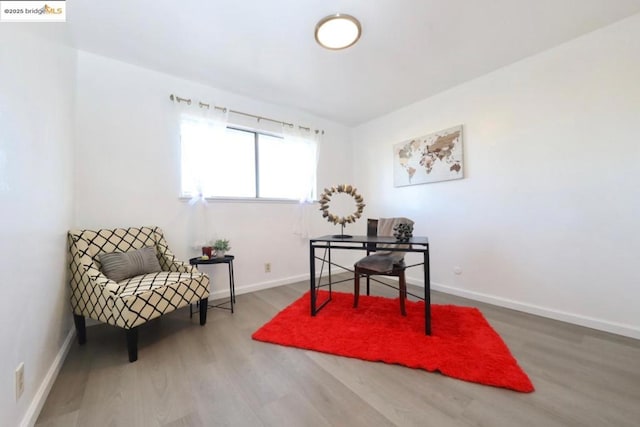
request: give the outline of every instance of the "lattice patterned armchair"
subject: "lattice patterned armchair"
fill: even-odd
[[[162,232],[158,227],[139,227],[95,230],[73,230],[68,233],[68,238],[71,258],[70,271],[71,302],[78,339],[81,345],[86,342],[85,317],[125,329],[130,363],[137,360],[137,328],[141,324],[182,307],[199,302],[201,326],[206,323],[207,305],[209,293],[209,278],[187,263],[177,261],[168,247]]]

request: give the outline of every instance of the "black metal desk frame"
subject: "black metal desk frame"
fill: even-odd
[[[204,260],[200,257],[191,258],[189,261],[190,265],[212,265],[226,263],[228,266],[230,299],[217,304],[209,304],[207,308],[219,308],[229,310],[234,314],[234,305],[236,301],[235,294],[234,271],[233,265],[234,255],[226,255],[223,257],[216,257]],[[190,318],[193,313],[190,305]],[[226,307],[227,303],[230,307]]]
[[[345,238],[328,235],[310,239],[310,284],[311,316],[315,316],[325,305],[331,301],[332,294],[331,285],[345,281],[332,282],[331,268],[335,266],[353,273],[352,269],[334,263],[331,259],[331,249],[369,251],[372,245],[382,244],[387,245],[410,245],[410,247],[401,247],[385,246],[383,251],[423,253],[423,262],[407,266],[409,268],[423,265],[424,287],[424,296],[419,298],[424,300],[425,330],[425,335],[431,335],[430,279],[429,256],[429,245],[427,237],[413,237],[407,242],[398,242],[394,237],[372,236],[353,236],[349,238]],[[327,285],[329,289],[328,298],[321,302],[318,301],[318,291]],[[328,264],[328,283],[322,285],[321,283],[325,264]],[[316,283],[316,260],[322,261],[319,277]],[[322,257],[316,255],[316,249],[325,249]],[[369,291],[369,284],[367,280],[367,294]]]

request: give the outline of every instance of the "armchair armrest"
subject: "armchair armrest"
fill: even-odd
[[[118,283],[108,278],[104,274],[100,273],[95,278],[91,278],[95,285],[101,288],[110,294],[117,295],[120,291],[120,287]]]
[[[114,281],[108,278],[102,273],[93,259],[88,255],[87,242],[80,238],[69,233],[70,250],[72,259],[71,262],[71,272],[72,274],[71,281],[76,283],[76,286],[90,286],[113,295],[117,294],[121,287]]]
[[[184,273],[194,274],[198,274],[199,272],[195,266],[188,264],[190,263],[179,261],[175,261],[175,260],[170,264],[169,265],[169,269],[168,271]]]
[[[84,269],[84,273],[90,280],[90,284],[93,286],[103,290],[110,294],[115,295],[119,293],[120,287],[117,282],[110,279],[101,272],[93,260],[91,260],[89,264],[81,263],[81,267]]]
[[[156,227],[154,230],[156,241],[156,245],[158,252],[160,265],[164,271],[176,272],[194,274],[198,274],[199,272],[196,267],[191,265],[187,262],[179,261],[173,252],[169,249],[166,241],[160,229]]]

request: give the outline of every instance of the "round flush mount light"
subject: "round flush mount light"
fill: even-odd
[[[355,44],[361,36],[361,24],[355,17],[345,14],[336,13],[336,14],[327,16],[319,21],[315,29],[315,40],[323,47],[332,50],[338,50],[347,48]]]

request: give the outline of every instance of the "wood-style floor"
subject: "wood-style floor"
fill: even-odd
[[[38,419],[37,426],[389,426],[640,426],[640,341],[617,336],[435,292],[433,303],[477,306],[503,338],[536,387],[535,393],[527,394],[470,383],[423,371],[312,352],[253,341],[250,334],[308,289],[308,283],[304,282],[238,296],[235,314],[219,309],[209,310],[207,326],[199,327],[197,317],[189,319],[188,309],[182,309],[149,323],[140,329],[139,360],[134,363],[128,363],[124,331],[104,325],[87,328],[87,344],[81,347],[74,343]],[[396,296],[392,290],[377,286],[371,294]]]

